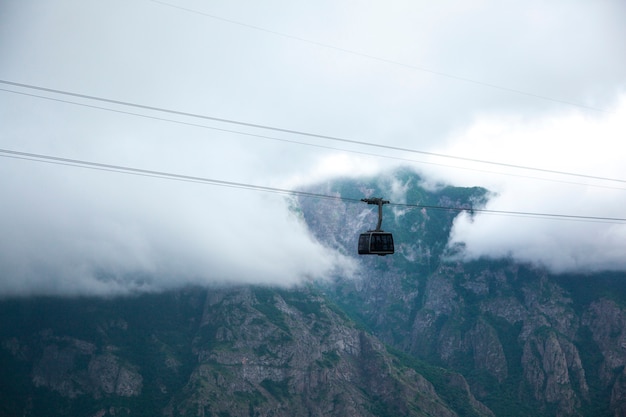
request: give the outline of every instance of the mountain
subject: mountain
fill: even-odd
[[[118,299],[57,299],[43,298],[5,301],[0,304],[2,348],[0,354],[3,372],[0,378],[0,416],[66,415],[71,416],[287,416],[457,416],[456,410],[464,410],[475,416],[493,416],[491,412],[474,398],[460,375],[388,352],[379,340],[354,324],[345,314],[313,289],[284,290],[261,287],[191,289],[181,291]],[[428,374],[435,382],[430,382],[423,374]]]
[[[462,374],[468,382],[472,393],[498,416],[626,416],[626,320],[625,273],[571,274],[554,275],[539,267],[517,263],[509,259],[464,262],[454,261],[453,251],[447,244],[455,212],[434,209],[408,210],[385,210],[384,223],[394,234],[397,253],[391,256],[362,259],[364,267],[357,280],[338,279],[324,288],[328,297],[385,343],[415,358]],[[390,190],[402,190],[400,197],[408,203],[429,206],[481,207],[487,195],[484,189],[448,187],[429,193],[419,186],[420,178],[409,170],[400,170],[392,176],[373,180],[344,180],[318,186],[309,190],[351,198],[389,195]],[[300,203],[302,214],[318,239],[348,254],[356,245],[356,231],[364,231],[376,223],[377,213],[366,206],[351,203],[303,198]]]
[[[0,416],[277,416],[626,416],[626,293],[623,273],[553,275],[538,267],[516,263],[510,259],[457,262],[447,242],[456,211],[385,208],[383,228],[394,233],[396,254],[383,257],[355,255],[358,233],[376,225],[377,210],[357,201],[361,198],[375,196],[429,206],[480,207],[488,196],[485,189],[445,187],[433,192],[420,187],[420,177],[407,169],[379,178],[338,180],[312,187],[306,191],[343,196],[344,200],[301,197],[292,206],[320,242],[357,259],[360,267],[354,277],[341,276],[292,288],[256,286],[189,288],[161,293],[112,298],[61,298],[41,297],[0,300]]]

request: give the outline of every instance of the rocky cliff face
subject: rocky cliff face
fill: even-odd
[[[382,416],[389,415],[453,417],[459,415],[492,416],[491,411],[474,398],[462,376],[422,364],[416,364],[389,353],[378,339],[357,326],[314,289],[277,290],[257,287],[239,288],[200,290],[121,300],[44,300],[41,307],[36,300],[14,301],[1,305],[3,316],[17,321],[1,328],[2,348],[0,355],[5,371],[0,379],[0,415],[40,415],[51,410],[56,415],[118,416],[123,415],[210,416]],[[436,383],[430,382],[419,370],[424,370]]]
[[[139,396],[141,394],[143,379],[135,366],[123,363],[114,353],[115,347],[108,345],[103,353],[96,353],[96,346],[92,343],[66,336],[61,337],[55,336],[49,330],[43,332],[38,344],[44,346],[42,354],[36,361],[32,370],[32,382],[35,387],[44,387],[57,392],[63,397],[72,398],[88,394],[96,398],[106,395],[113,395],[125,397]],[[16,338],[10,338],[3,345],[12,351],[26,349]]]
[[[181,395],[168,409],[168,415],[210,414],[239,416],[260,415],[289,416],[295,415],[326,416],[330,415],[345,416],[405,415],[410,416],[430,415],[449,416],[456,415],[437,394],[432,384],[414,370],[397,364],[377,339],[347,323],[340,313],[332,310],[321,297],[310,294],[307,290],[277,292],[262,288],[245,288],[236,291],[224,290],[208,293],[198,337],[194,341],[194,353],[198,358],[198,363]],[[476,402],[477,415],[491,415],[485,407]]]

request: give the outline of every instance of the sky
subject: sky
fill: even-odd
[[[334,1],[55,0],[0,0],[0,191],[2,198],[0,229],[0,296],[121,294],[159,290],[191,284],[232,283],[292,284],[357,271],[358,262],[318,243],[290,208],[290,199],[275,193],[72,166],[48,159],[28,160],[13,151],[235,183],[292,189],[341,176],[388,175],[397,165],[409,166],[422,176],[424,187],[483,186],[491,192],[486,209],[626,219],[626,24],[626,3],[620,0],[580,1],[404,1],[374,2]],[[456,218],[449,245],[464,245],[463,259],[509,257],[549,268],[553,272],[626,270],[626,221],[581,221],[484,213]]]

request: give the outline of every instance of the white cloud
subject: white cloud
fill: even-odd
[[[26,0],[3,5],[0,23],[0,79],[216,117],[405,148],[622,178],[624,105],[616,104],[626,89],[626,56],[621,47],[626,34],[623,2],[502,2],[493,0],[428,2],[398,1],[355,6],[349,2],[223,2],[177,1],[175,5],[195,12],[151,2],[65,0],[53,2]],[[78,169],[2,158],[0,185],[3,201],[0,293],[92,293],[123,292],[138,287],[148,290],[216,280],[294,282],[351,265],[315,242],[289,212],[282,197],[245,191]],[[451,167],[414,163],[433,181],[444,180],[456,185],[482,185],[500,193],[489,205],[494,208],[621,216],[622,191],[524,179],[458,169],[459,165],[479,170],[504,171],[500,168],[432,158],[421,155],[120,106],[0,85],[8,89],[148,116],[140,117],[0,91],[0,148],[65,157],[221,180],[273,186],[291,185],[344,175],[366,175],[402,162],[362,153],[455,165]],[[585,242],[582,228],[580,247],[568,251],[570,222],[549,223],[540,234],[515,233],[508,240],[493,233],[495,219],[479,218],[472,225],[457,224],[454,239],[466,241],[471,255],[493,254],[496,247],[511,248],[526,258],[551,262],[523,242],[548,241],[582,265],[590,261],[588,243],[607,254],[623,240],[621,229],[599,228]],[[211,129],[226,129],[317,145],[309,146]],[[248,249],[272,235],[278,237],[278,247]],[[92,278],[100,269],[116,272],[108,280]],[[614,111],[609,115],[573,104]]]
[[[2,167],[2,189],[10,186],[7,173],[28,175],[31,179],[13,190],[12,198],[4,202],[0,243],[0,263],[4,279],[0,282],[0,290],[3,294],[44,293],[73,293],[147,291],[188,284],[259,282],[292,285],[304,279],[323,278],[339,267],[349,274],[353,263],[322,246],[311,237],[302,221],[290,212],[282,196],[188,183],[91,171],[82,172],[76,168],[38,167],[33,162],[11,161]]]
[[[532,166],[565,172],[585,174],[619,180],[613,181],[543,172],[494,167],[493,171],[506,171],[509,175],[500,176],[480,171],[468,171],[464,179],[452,172],[445,174],[447,180],[467,184],[487,184],[498,194],[485,207],[491,210],[586,216],[625,219],[623,209],[626,205],[626,169],[623,163],[626,157],[626,150],[622,143],[626,133],[626,99],[621,104],[611,113],[590,117],[576,113],[525,124],[488,120],[481,121],[457,142],[457,148],[450,152],[474,158],[482,157],[478,150],[485,150],[485,159],[522,165],[532,161]],[[471,221],[465,215],[457,218],[450,244],[465,243],[467,258],[511,256],[519,260],[544,264],[556,272],[583,270],[626,270],[626,263],[623,253],[626,222],[586,222],[561,219],[543,219],[484,214],[479,214]]]

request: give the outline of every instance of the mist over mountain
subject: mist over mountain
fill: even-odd
[[[399,1],[395,2],[150,0],[142,1],[2,1],[0,26],[0,416],[201,416],[210,417],[354,416],[479,417],[626,416],[626,192],[626,102],[626,1]],[[360,202],[362,197],[382,197],[394,203],[384,208],[383,229],[394,234],[396,254],[383,257],[357,255],[357,235],[376,226],[376,208]],[[571,221],[569,214],[597,221]]]
[[[344,201],[301,196],[292,205],[292,213],[304,222],[319,244],[357,263],[352,275],[337,274],[328,279],[287,287],[245,284],[190,286],[159,293],[110,298],[88,297],[48,297],[4,298],[0,303],[0,416],[68,415],[103,416],[294,416],[626,416],[626,295],[623,272],[571,273],[557,275],[537,264],[519,262],[512,257],[468,259],[461,257],[463,245],[449,243],[458,211],[396,206],[384,208],[383,229],[394,233],[396,254],[384,257],[355,255],[358,233],[375,227],[377,216],[375,208],[352,200],[376,195],[401,203],[466,208],[469,213],[489,202],[486,189],[453,187],[424,188],[417,173],[402,169],[387,177],[339,179],[309,187],[307,191],[345,197]]]

